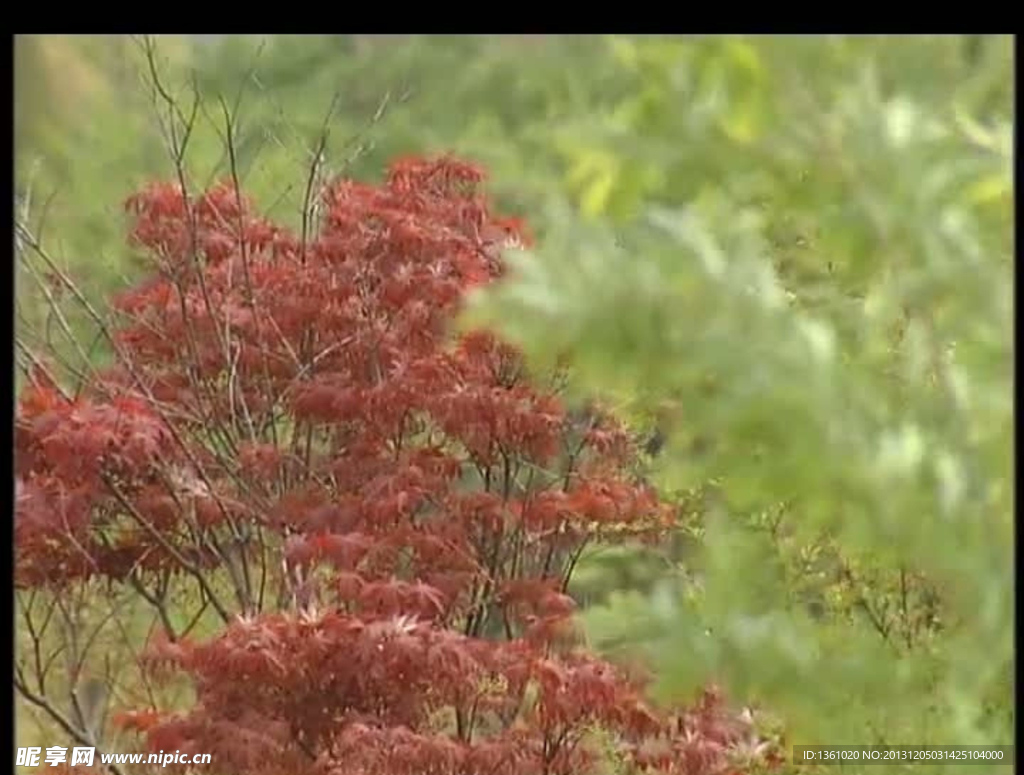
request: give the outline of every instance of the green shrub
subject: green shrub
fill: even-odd
[[[591,144],[578,152],[584,222],[564,206],[542,250],[517,262],[516,280],[481,299],[469,320],[491,323],[540,359],[572,352],[580,391],[599,390],[645,414],[658,406],[668,441],[655,475],[663,487],[690,494],[680,518],[703,533],[703,549],[651,596],[621,597],[590,616],[595,639],[641,649],[655,660],[665,692],[684,691],[713,673],[781,718],[795,744],[1007,744],[1012,722],[1011,288],[1012,284],[1010,43],[1008,38],[882,37],[731,38],[610,40],[635,89],[609,117],[581,117],[564,131]]]

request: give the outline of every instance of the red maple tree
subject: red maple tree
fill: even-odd
[[[212,754],[217,772],[251,775],[287,772],[534,775],[593,772],[611,756],[627,771],[721,773],[760,744],[747,722],[726,710],[713,690],[691,709],[664,711],[646,704],[639,681],[582,649],[568,583],[582,551],[594,542],[657,537],[671,523],[671,513],[634,474],[635,446],[627,429],[595,410],[569,411],[559,399],[559,376],[530,374],[520,354],[486,331],[455,335],[449,325],[468,289],[501,277],[501,248],[529,239],[518,222],[492,216],[475,166],[446,159],[398,161],[379,187],[341,180],[323,191],[319,229],[298,235],[257,216],[234,185],[221,185],[193,199],[179,185],[154,185],[129,200],[134,240],[157,264],[155,275],[116,300],[117,321],[107,332],[118,362],[70,397],[39,367],[19,402],[16,432],[16,576],[19,586],[59,588],[96,577],[129,584],[156,605],[155,584],[174,579],[221,615],[223,631],[199,643],[164,620],[164,632],[146,651],[151,668],[189,676],[196,702],[180,713],[142,707],[121,713],[121,725],[144,733],[151,749]]]

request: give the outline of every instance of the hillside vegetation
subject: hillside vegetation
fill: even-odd
[[[215,210],[244,192],[253,213],[291,237],[250,237],[261,245],[305,245],[319,222],[344,231],[347,213],[389,196],[387,170],[421,170],[409,158],[451,156],[480,165],[493,209],[518,218],[477,234],[449,209],[464,193],[415,178],[461,241],[505,244],[509,273],[483,288],[467,281],[461,334],[487,327],[523,352],[530,375],[554,375],[570,433],[604,412],[621,419],[630,485],[657,492],[665,529],[653,543],[597,530],[569,566],[563,590],[580,604],[586,639],[604,658],[650,671],[649,697],[668,706],[689,703],[712,683],[753,723],[765,751],[797,744],[1010,744],[1013,721],[1012,557],[1013,53],[1009,36],[238,36],[18,36],[16,48],[17,357],[35,386],[19,409],[19,423],[58,409],[39,398],[41,365],[63,390],[106,408],[109,366],[125,367],[108,331],[148,341],[134,314],[184,278],[170,272],[154,233],[130,243],[132,228],[175,212],[174,229],[198,228],[172,202],[181,186]],[[17,666],[30,669],[42,601],[59,621],[42,640],[65,660],[72,619],[97,633],[93,656],[78,654],[95,676],[105,662],[104,742],[133,745],[112,723],[113,710],[192,708],[187,681],[153,693],[140,656],[152,630],[191,628],[197,638],[235,632],[207,604],[235,582],[224,574],[199,587],[154,602],[128,584],[115,593],[94,582],[44,594],[20,589]],[[297,325],[292,307],[340,281],[330,268],[301,271],[287,260],[259,275],[279,326]],[[158,384],[173,368],[237,408],[239,370],[212,350],[201,363],[157,362],[156,347],[141,359]],[[43,706],[20,703],[19,743],[46,745],[65,732]],[[206,223],[213,237],[202,260],[246,261],[248,238]],[[431,261],[447,262],[435,220],[404,233],[394,221],[387,248],[406,261],[404,239],[431,239]],[[70,668],[49,684],[53,701],[72,721],[86,674]],[[241,417],[212,447],[226,485],[237,477],[230,446],[255,427]],[[209,320],[236,315],[242,292],[211,263],[204,277],[225,296]],[[317,205],[320,188],[344,191],[349,179],[384,188],[378,193]],[[306,416],[275,416],[276,397],[261,433],[299,434]],[[53,486],[64,463],[33,448],[39,487]],[[378,419],[370,405],[348,409],[364,436]],[[437,414],[447,385],[418,393]],[[491,488],[481,469],[459,487]],[[104,500],[88,520],[125,510]],[[457,179],[476,167],[436,162]]]

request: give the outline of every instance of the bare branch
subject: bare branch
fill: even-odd
[[[75,740],[83,745],[96,748],[99,753],[100,748],[94,738],[88,731],[78,727],[45,696],[32,691],[25,682],[23,676],[16,674],[14,678],[14,686],[24,699],[45,712],[55,723]],[[114,775],[123,775],[122,769],[113,763],[108,763],[107,766]]]

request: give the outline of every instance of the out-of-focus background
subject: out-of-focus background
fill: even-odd
[[[812,133],[814,101],[857,70],[874,71],[878,98],[898,112],[901,91],[972,117],[1009,105],[1011,48],[1005,39],[981,36],[740,39],[709,36],[584,36],[239,35],[154,36],[155,62],[148,61],[144,39],[125,36],[23,36],[16,39],[16,162],[19,202],[56,258],[77,270],[88,292],[103,295],[133,276],[133,262],[123,240],[122,200],[145,181],[174,175],[168,143],[166,108],[154,90],[152,66],[185,109],[195,88],[203,99],[185,160],[197,188],[228,173],[221,100],[236,114],[237,162],[246,191],[279,219],[297,220],[303,192],[301,177],[326,122],[330,134],[326,151],[326,171],[374,180],[395,155],[452,152],[479,161],[491,172],[493,193],[504,208],[527,217],[536,232],[544,234],[559,205],[610,223],[637,217],[644,202],[685,202],[728,163],[728,142],[745,147],[772,121],[781,120]],[[848,149],[828,146],[822,135],[818,162],[833,166]],[[780,95],[790,102],[791,116],[772,115]],[[745,176],[752,191],[757,169],[729,170]],[[28,282],[18,296],[31,316]],[[717,132],[727,144],[713,150],[709,145]]]
[[[141,275],[141,262],[124,243],[123,200],[144,182],[173,177],[164,88],[186,112],[200,98],[184,167],[197,189],[228,174],[223,109],[235,117],[236,166],[246,192],[278,220],[297,223],[310,159],[326,127],[325,171],[375,181],[394,156],[451,152],[483,164],[500,207],[527,220],[538,239],[536,254],[507,293],[488,299],[475,312],[540,358],[567,347],[577,355],[578,390],[609,394],[638,425],[658,422],[666,441],[651,479],[679,503],[687,532],[666,562],[684,581],[636,551],[606,552],[581,566],[578,582],[593,643],[606,651],[643,644],[665,692],[686,692],[711,676],[771,708],[809,744],[877,738],[903,744],[1007,741],[1012,722],[1011,394],[1013,45],[1010,36],[281,36],[20,36],[15,40],[17,217],[96,303]],[[43,331],[50,308],[36,280],[19,267],[17,297],[20,330]],[[88,343],[89,319],[69,309],[70,326]]]
[[[279,219],[296,219],[302,194],[301,173],[326,122],[330,135],[326,151],[328,172],[372,179],[381,177],[385,163],[397,155],[449,151],[476,159],[490,170],[502,204],[540,220],[546,196],[581,190],[609,171],[587,166],[584,151],[589,141],[576,132],[585,123],[597,132],[631,91],[630,78],[616,60],[609,40],[584,36],[154,36],[156,65],[165,85],[187,110],[194,86],[204,98],[186,160],[198,188],[228,174],[220,99],[237,111],[238,164],[246,190]],[[42,236],[60,259],[86,271],[88,288],[100,292],[116,288],[133,267],[122,237],[121,201],[145,181],[173,176],[163,105],[154,88],[143,40],[122,36],[25,36],[16,38],[16,153],[19,201],[43,222]],[[588,208],[598,203],[591,193]]]

